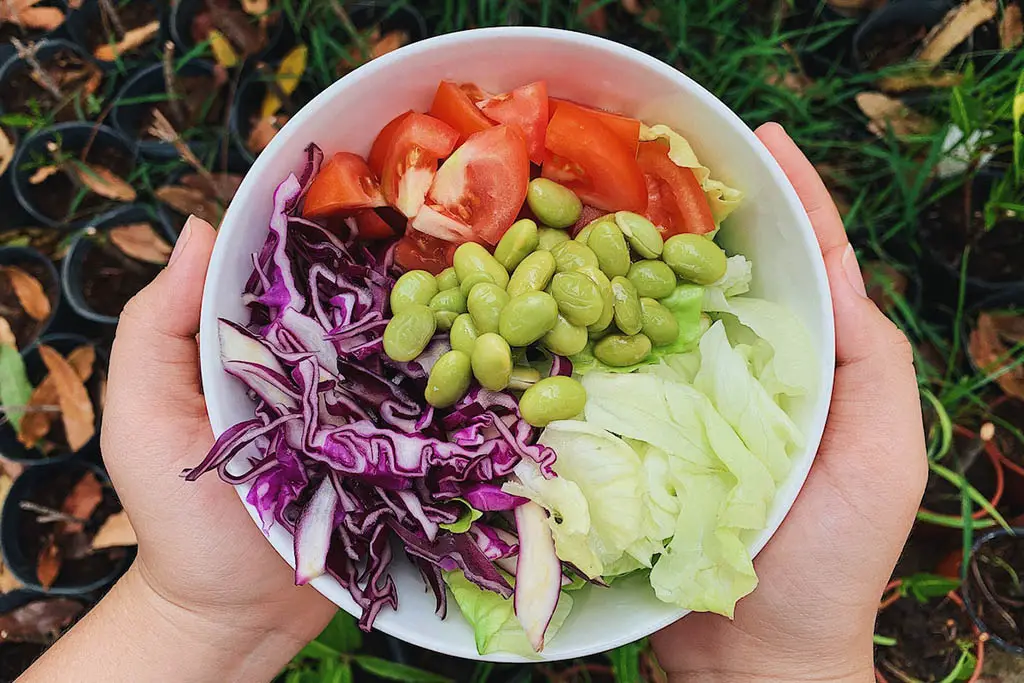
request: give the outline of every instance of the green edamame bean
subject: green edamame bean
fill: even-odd
[[[502,311],[509,302],[510,298],[505,289],[493,283],[481,283],[474,287],[467,300],[467,307],[478,333],[497,332],[499,325],[499,319]]]
[[[615,222],[625,236],[630,245],[637,254],[646,259],[653,259],[659,257],[663,251],[664,242],[660,233],[653,223],[646,218],[636,213],[625,211],[615,213]]]
[[[393,316],[412,305],[416,304],[423,305],[428,305],[434,295],[438,294],[437,282],[434,276],[425,270],[414,270],[405,273],[397,280],[390,293],[390,305]]]
[[[488,272],[480,271],[469,274],[464,280],[460,282],[459,287],[460,291],[467,297],[475,285],[485,282],[494,283],[494,279]]]
[[[569,240],[555,245],[550,251],[555,260],[555,270],[559,273],[578,270],[584,266],[599,266],[597,258],[589,247],[574,240]]]
[[[394,360],[401,362],[406,362],[415,359],[424,349],[437,329],[433,310],[422,304],[411,304],[391,319],[385,328],[383,339],[385,353]]]
[[[586,326],[594,324],[600,319],[604,309],[604,300],[598,286],[587,274],[580,272],[557,273],[552,280],[549,292],[558,304],[559,311],[572,325]]]
[[[483,271],[490,275],[494,283],[504,288],[508,282],[508,272],[482,245],[472,242],[466,242],[459,246],[454,253],[453,260],[454,267],[460,283],[466,280],[472,273]]]
[[[552,247],[562,242],[568,241],[570,238],[568,234],[565,230],[550,228],[540,228],[538,234],[538,250],[550,251]]]
[[[511,350],[507,341],[496,333],[485,333],[478,338],[471,356],[471,362],[473,374],[482,386],[493,391],[500,391],[508,386],[513,368],[513,363]]]
[[[434,313],[435,322],[437,330],[449,331],[460,314],[456,312],[447,310],[439,310]]]
[[[540,372],[534,368],[527,366],[514,366],[512,374],[509,383],[508,388],[521,391],[525,390],[536,383],[541,380]]]
[[[499,323],[499,332],[512,346],[526,346],[538,340],[554,326],[558,316],[558,306],[553,297],[546,292],[530,291],[512,298],[501,312]]]
[[[680,234],[672,237],[664,243],[663,260],[682,278],[697,284],[706,285],[713,283],[724,275],[727,267],[726,253],[711,240],[701,235],[691,234]]]
[[[677,282],[675,272],[661,260],[642,260],[632,264],[626,277],[633,283],[640,297],[648,297],[659,299],[669,296],[675,289]]]
[[[676,341],[679,335],[679,328],[678,321],[669,309],[651,297],[641,297],[640,302],[642,317],[642,331],[650,340],[653,346],[662,346],[670,344]]]
[[[495,250],[493,257],[511,274],[525,257],[537,249],[539,242],[539,233],[536,223],[529,219],[523,219],[513,224],[502,237]]]
[[[571,324],[563,315],[559,315],[554,326],[541,339],[541,344],[556,355],[571,356],[583,350],[588,342],[588,334],[585,327]]]
[[[470,356],[461,351],[453,350],[442,355],[435,363],[429,375],[424,397],[430,405],[437,407],[447,407],[456,403],[468,390],[472,376]]]
[[[587,245],[593,252],[598,260],[600,268],[609,278],[626,275],[630,266],[630,254],[622,231],[614,222],[602,221],[595,226],[587,241]]]
[[[586,245],[590,234],[597,225],[602,222],[610,222],[614,223],[614,214],[606,214],[595,219],[589,223],[577,233],[573,239]]]
[[[520,413],[526,422],[537,427],[543,427],[553,421],[573,418],[582,412],[586,403],[586,392],[581,383],[571,377],[558,376],[542,379],[525,391],[519,402]]]
[[[540,291],[547,287],[555,271],[555,259],[549,251],[535,251],[527,256],[513,272],[506,289],[511,298],[529,291]]]
[[[569,189],[547,178],[536,178],[529,183],[527,194],[527,202],[531,210],[543,224],[555,228],[566,228],[572,225],[578,220],[582,210],[582,204],[579,198]]]
[[[603,305],[601,317],[594,323],[588,326],[588,331],[592,335],[609,327],[614,317],[614,299],[610,281],[606,275],[598,268],[586,266],[579,269],[579,272],[584,274],[597,284],[600,293],[602,297]]]
[[[459,286],[459,281],[455,269],[452,267],[448,267],[436,276],[437,288],[439,292]]]
[[[429,307],[435,311],[451,311],[458,314],[467,312],[467,298],[458,287],[439,292],[430,299]]]
[[[643,361],[650,353],[652,346],[650,339],[643,334],[630,335],[612,334],[605,337],[595,344],[593,351],[596,358],[607,365],[614,367],[627,367]]]
[[[617,327],[626,335],[633,335],[639,333],[642,328],[642,313],[636,287],[627,278],[619,276],[611,279],[611,283],[614,301],[614,320]]]
[[[466,353],[471,354],[479,335],[475,324],[470,314],[460,314],[455,320],[450,330],[449,340],[452,348]]]

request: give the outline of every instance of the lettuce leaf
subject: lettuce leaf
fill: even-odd
[[[727,268],[725,274],[717,281],[706,287],[705,294],[705,300],[711,300],[714,307],[719,308],[725,305],[725,298],[744,294],[749,291],[752,278],[752,263],[742,255],[735,255],[727,258]]]

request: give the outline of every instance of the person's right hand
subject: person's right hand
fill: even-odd
[[[928,477],[922,418],[911,349],[904,335],[867,298],[862,276],[835,205],[813,166],[778,124],[768,124],[756,131],[795,188],[813,224],[826,264],[835,313],[837,368],[830,412],[818,455],[804,487],[784,523],[754,562],[760,587],[737,604],[734,622],[715,614],[691,614],[656,635],[653,641],[662,666],[678,681],[872,681],[872,633],[879,600],[911,528]]]

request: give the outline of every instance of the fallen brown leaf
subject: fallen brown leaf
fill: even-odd
[[[258,154],[266,148],[279,131],[281,126],[289,119],[286,116],[278,115],[261,119],[254,125],[247,139],[247,147],[254,154]]]
[[[222,209],[217,201],[208,197],[203,191],[194,188],[178,186],[165,186],[157,189],[155,193],[158,199],[172,208],[180,214],[187,215],[193,214],[215,225],[219,224],[222,213]]]
[[[72,517],[82,520],[89,520],[103,499],[103,486],[92,471],[85,474],[74,486],[62,503],[61,512]],[[66,521],[61,523],[61,535],[73,534],[83,530],[83,525],[79,522]]]
[[[188,174],[181,176],[179,181],[183,186],[203,191],[209,193],[211,190],[213,194],[212,198],[227,203],[233,198],[243,179],[242,175],[227,173],[211,173],[210,179],[198,174]]]
[[[924,39],[914,60],[930,64],[937,64],[965,40],[982,24],[993,19],[997,10],[997,0],[971,0],[964,4],[957,5],[947,13],[942,22],[932,29]]]
[[[579,0],[577,7],[577,16],[590,31],[602,34],[607,32],[608,26],[608,19],[607,14],[603,5],[598,3],[594,0]]]
[[[639,15],[643,14],[644,10],[639,0],[620,0],[620,4],[627,13],[634,15]]]
[[[6,318],[0,317],[0,344],[7,344],[11,346],[17,347],[16,338]]]
[[[1024,343],[1024,316],[1011,313],[991,313],[990,316],[993,324],[1000,338],[1009,344],[1013,345]]]
[[[32,185],[36,185],[40,184],[50,177],[57,173],[59,171],[59,167],[50,165],[38,168],[29,179],[29,183]]]
[[[1017,48],[1024,42],[1024,24],[1022,24],[1022,10],[1020,4],[1013,4],[1007,3],[1003,9],[1003,14],[999,26],[1000,43],[1003,50],[1011,50]]]
[[[15,149],[14,145],[4,130],[0,127],[0,177],[4,174],[13,159]]]
[[[61,552],[54,536],[49,534],[40,552],[37,562],[37,579],[44,590],[49,590],[53,585],[60,571],[62,560]]]
[[[876,92],[863,92],[856,95],[855,100],[859,108],[870,120],[868,127],[869,131],[880,137],[884,136],[887,128],[891,128],[896,137],[902,137],[927,133],[935,128],[934,122],[907,106],[901,101]]]
[[[1001,337],[1000,328],[1010,325],[1004,321],[998,324],[993,314],[981,313],[978,318],[976,327],[970,334],[968,352],[977,367],[990,374],[1002,373],[995,380],[1006,394],[1024,400],[1024,366],[1019,364],[1015,365],[1009,353],[1009,349]]]
[[[129,257],[158,265],[166,265],[173,247],[160,237],[149,223],[138,223],[114,227],[108,231],[109,236],[112,243]]]
[[[371,50],[371,57],[375,59],[400,48],[407,44],[409,39],[408,33],[399,30],[395,30],[384,34],[382,38],[374,44]]]
[[[31,411],[23,415],[18,439],[27,448],[33,448],[48,434],[57,415],[53,412]],[[67,360],[83,383],[89,380],[92,375],[95,361],[95,349],[89,345],[76,348],[68,355]],[[59,399],[55,380],[48,374],[33,391],[27,405],[31,407],[50,406],[57,404]]]
[[[224,34],[238,50],[245,56],[256,54],[265,47],[267,38],[266,33],[257,26],[253,24],[249,16],[245,12],[233,9],[218,9],[209,13],[214,27]]]
[[[60,632],[72,623],[84,610],[84,605],[76,600],[65,598],[36,600],[0,616],[0,642],[18,642],[35,643],[45,645],[51,643],[59,636]]]
[[[14,576],[12,572],[4,565],[0,562],[0,594],[5,594],[23,588],[24,584]],[[2,639],[2,633],[0,633],[0,639]]]
[[[82,380],[64,357],[47,345],[40,345],[39,352],[56,386],[61,415],[69,447],[73,451],[78,451],[91,440],[95,433],[95,416],[92,404]]]
[[[255,16],[260,16],[266,14],[269,9],[269,0],[240,0],[244,11],[249,14]]]
[[[137,196],[135,189],[126,181],[107,168],[97,164],[89,164],[78,162],[74,162],[65,167],[82,185],[96,194],[105,198],[122,202],[133,202]]]
[[[883,261],[868,261],[863,264],[862,269],[864,273],[868,295],[881,311],[889,311],[897,301],[897,297],[904,297],[908,284],[908,277],[889,264]]]
[[[54,7],[29,7],[13,12],[3,20],[28,29],[47,31],[53,31],[64,23],[66,16],[61,9]]]
[[[122,511],[113,515],[106,520],[94,537],[92,543],[92,549],[97,550],[105,548],[137,545],[137,536],[126,513]]]
[[[958,73],[933,73],[918,70],[910,73],[885,77],[878,81],[879,89],[889,92],[904,92],[909,90],[925,88],[940,89],[952,88],[963,82],[963,75]]]
[[[155,20],[140,27],[126,31],[122,39],[117,44],[104,44],[95,49],[94,56],[101,61],[113,61],[121,55],[128,53],[143,45],[156,36],[160,28],[160,20]]]
[[[20,268],[13,266],[1,266],[0,270],[9,280],[22,307],[31,318],[37,321],[43,321],[49,317],[51,310],[51,303],[41,283],[34,277]]]

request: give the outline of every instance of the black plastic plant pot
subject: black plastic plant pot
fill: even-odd
[[[72,40],[100,62],[105,64],[114,65],[119,62],[126,66],[150,59],[160,54],[163,45],[168,38],[166,1],[160,0],[132,0],[128,2],[115,2],[111,3],[117,10],[119,20],[126,32],[137,29],[156,21],[160,21],[160,30],[147,42],[122,56],[111,59],[105,59],[105,54],[96,51],[104,45],[113,46],[119,40],[115,30],[104,16],[101,5],[97,0],[84,0],[80,6],[69,15],[67,22],[67,30]]]
[[[1024,566],[1024,527],[1016,527],[1008,531],[1004,529],[993,530],[977,539],[973,547],[962,590],[963,599],[968,613],[980,631],[987,634],[989,642],[1004,650],[1019,655],[1024,655],[1024,637],[1020,628],[1024,615],[1024,597],[1017,574]]]
[[[6,22],[0,23],[0,65],[17,52],[13,44],[13,39],[17,39],[26,45],[33,42],[37,43],[47,39],[63,38],[67,32],[67,19],[66,21],[50,32],[43,29],[25,28],[12,22]],[[67,6],[63,0],[41,0],[32,5],[37,8],[56,8],[67,16]]]
[[[7,459],[32,468],[40,466],[74,462],[98,451],[102,399],[101,394],[105,390],[108,359],[106,352],[96,343],[78,334],[52,334],[40,338],[36,344],[22,352],[27,378],[35,388],[48,373],[37,347],[42,344],[49,346],[65,357],[75,349],[86,344],[95,347],[96,354],[91,377],[85,382],[96,416],[95,435],[77,451],[73,451],[65,444],[53,443],[53,448],[45,452],[37,445],[31,448],[24,446],[9,421],[0,426],[0,453]],[[59,416],[55,416],[49,434],[63,434],[63,428]]]
[[[263,103],[268,91],[268,82],[273,79],[273,68],[267,67],[263,69],[254,69],[242,82],[237,91],[230,118],[230,133],[234,151],[248,164],[252,165],[261,150],[250,144],[250,137],[255,126],[260,122]],[[282,106],[281,111],[274,116],[276,128],[280,129],[286,121],[295,115],[301,108],[318,94],[318,88],[305,76],[294,92]]]
[[[218,3],[207,0],[174,0],[171,7],[169,19],[170,34],[181,54],[187,54],[203,41],[211,28],[214,28],[211,16],[210,5]],[[271,61],[284,55],[294,42],[294,35],[284,12],[278,11],[267,29],[267,39],[263,49],[253,56],[256,60]],[[219,0],[240,9],[241,5],[235,0]]]
[[[390,0],[358,0],[348,5],[348,11],[354,25],[361,30],[366,30],[378,25],[382,35],[395,31],[402,31],[408,38],[408,44],[424,39],[428,36],[428,30],[423,16],[412,4]]]
[[[100,325],[113,326],[117,324],[121,310],[130,298],[160,273],[162,266],[142,262],[127,256],[106,240],[106,234],[111,228],[148,222],[160,237],[173,246],[178,234],[167,222],[166,215],[147,205],[136,204],[127,206],[100,217],[90,228],[75,238],[62,264],[62,284],[65,298],[73,311],[81,317]]]
[[[80,460],[67,463],[28,469],[15,480],[4,503],[0,523],[0,546],[5,564],[14,576],[28,588],[52,595],[78,596],[89,597],[114,583],[128,568],[134,557],[134,549],[121,547],[74,553],[64,550],[64,556],[53,584],[47,589],[42,586],[37,571],[40,554],[48,537],[54,530],[54,522],[40,521],[40,510],[24,510],[23,502],[59,511],[64,500],[78,481],[91,471],[103,488],[103,499],[85,525],[85,533],[94,534],[106,519],[120,511],[121,506],[106,474],[100,466]]]
[[[80,75],[72,84],[65,83],[61,85],[62,97],[58,98],[33,78],[32,67],[15,53],[0,65],[0,107],[3,111],[24,113],[30,111],[30,105],[39,107],[44,114],[59,123],[88,118],[87,103],[81,91],[91,79],[99,79],[94,91],[100,92],[104,77],[103,70],[93,58],[73,42],[60,39],[49,39],[37,44],[35,57],[45,71],[52,66],[63,68],[79,67]]]
[[[211,207],[206,206],[210,202],[203,202],[192,207],[176,206],[159,201],[155,209],[176,239],[190,214],[195,214],[207,220],[216,227],[221,217],[203,214]],[[252,164],[242,157],[241,152],[232,146],[225,155],[221,149],[212,154],[207,162],[207,166],[215,175],[226,174],[244,177]],[[170,174],[155,186],[161,187],[168,186],[184,186],[183,177],[187,175],[195,176],[196,172],[192,169],[186,169],[182,171]]]
[[[32,590],[20,589],[0,595],[0,618],[22,609],[41,606],[37,603],[48,603],[45,608],[33,612],[33,618],[26,621],[26,629],[18,633],[8,633],[0,646],[0,681],[14,681],[43,653],[53,639],[68,628],[84,614],[88,605],[85,601],[72,597],[56,597]]]
[[[201,157],[215,142],[192,139],[192,129],[199,127],[216,127],[223,124],[225,102],[217,103],[215,93],[220,92],[225,99],[227,87],[215,85],[214,63],[203,60],[192,60],[177,69],[175,87],[186,91],[178,94],[182,107],[173,107],[162,64],[154,64],[137,71],[123,86],[111,111],[112,126],[126,136],[138,141],[139,150],[144,156],[157,160],[172,160],[181,157],[173,144],[159,140],[148,132],[155,110],[159,110],[169,121],[197,155]],[[201,121],[181,121],[177,112],[183,108],[185,117],[192,109],[207,113]]]
[[[0,266],[9,266],[19,268],[33,277],[41,284],[50,304],[50,313],[44,320],[36,320],[23,310],[8,277],[4,276],[0,283],[0,312],[10,325],[13,332],[19,349],[26,349],[33,345],[37,339],[49,331],[60,307],[61,299],[60,282],[58,273],[52,262],[42,254],[34,249],[26,247],[0,247]]]
[[[853,36],[853,60],[862,72],[876,71],[885,67],[909,62],[930,29],[939,24],[956,3],[949,0],[900,0],[886,3],[869,15],[859,26]],[[952,54],[957,55],[970,50],[970,38],[954,50]]]
[[[0,174],[0,205],[3,209],[0,213],[0,232],[5,232],[11,229],[22,226],[29,222],[28,215],[16,200],[13,185],[13,158],[5,171]],[[18,130],[12,127],[0,124],[0,129],[16,150],[20,143],[21,137]]]
[[[115,208],[119,204],[92,192],[84,193],[66,172],[53,173],[40,182],[32,184],[33,175],[41,168],[54,165],[53,154],[50,150],[51,144],[58,145],[62,154],[80,161],[82,152],[88,148],[85,162],[102,166],[128,182],[135,168],[137,152],[136,143],[108,126],[74,122],[61,124],[37,131],[25,139],[16,152],[13,163],[13,181],[15,195],[19,203],[31,217],[43,225],[73,230],[82,227],[92,218]]]

